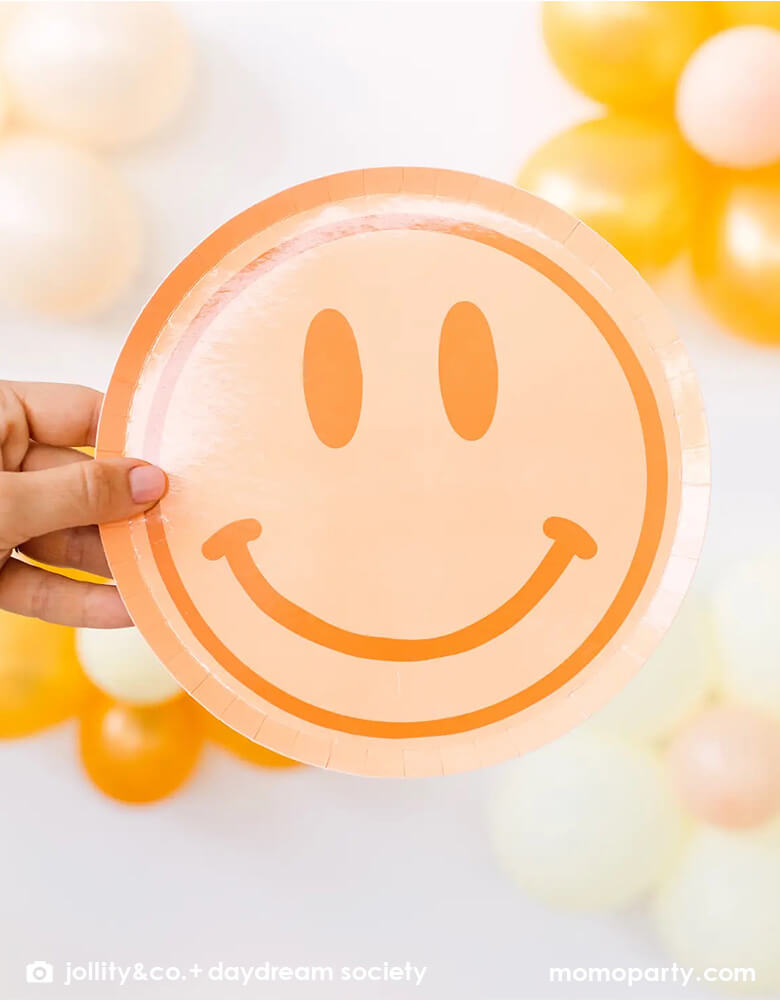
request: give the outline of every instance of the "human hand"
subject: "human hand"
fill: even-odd
[[[114,586],[72,580],[11,557],[14,549],[49,565],[76,568],[107,577],[110,573],[96,525],[137,515],[154,505],[164,493],[168,483],[162,470],[136,459],[95,460],[72,448],[94,444],[103,395],[83,386],[0,381],[0,609],[68,625],[103,628],[127,626],[133,624]]]

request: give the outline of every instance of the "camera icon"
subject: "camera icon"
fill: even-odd
[[[54,975],[53,965],[44,961],[35,961],[26,964],[26,979],[27,983],[53,983]]]

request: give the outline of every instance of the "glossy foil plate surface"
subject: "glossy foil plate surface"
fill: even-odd
[[[170,491],[150,514],[102,529],[110,564],[132,617],[165,665],[197,700],[232,727],[277,752],[320,766],[368,775],[427,776],[475,768],[521,753],[561,734],[605,703],[639,669],[669,625],[695,570],[706,518],[710,477],[706,427],[696,380],[680,340],[651,290],[617,251],[575,219],[524,191],[471,175],[428,169],[354,171],[302,184],[250,208],[207,238],[165,281],[137,321],[115,369],[100,425],[98,454],[139,456],[166,469]]]

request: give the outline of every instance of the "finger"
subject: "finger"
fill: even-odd
[[[18,614],[64,625],[93,628],[111,628],[126,627],[132,623],[115,586],[75,581],[24,563],[16,559],[10,559],[0,573],[0,608]]]
[[[29,436],[38,442],[58,446],[83,445],[94,445],[103,395],[95,390],[84,386],[53,383],[23,382],[7,382],[3,384],[17,395],[24,409],[29,427]]]
[[[83,570],[109,579],[111,574],[104,552],[98,528],[92,525],[60,530],[31,539],[17,548],[27,556],[50,566],[65,567]]]
[[[24,554],[47,565],[80,569],[107,578],[111,577],[98,529],[92,525],[53,532],[30,540],[18,547]],[[22,464],[22,471],[38,471],[79,462],[91,461],[90,456],[71,448],[32,443]]]
[[[26,454],[29,444],[29,432],[25,410],[18,396],[10,387],[10,383],[0,383],[0,469],[7,471],[14,471],[18,470]]]
[[[39,471],[44,469],[53,468],[79,461],[90,461],[92,457],[72,448],[52,446],[31,442],[21,465],[21,471]]]
[[[164,494],[167,484],[165,474],[159,468],[131,459],[110,459],[71,463],[58,467],[34,472],[0,473],[0,548],[13,548],[35,537],[65,528],[125,519],[141,513],[151,507]]]

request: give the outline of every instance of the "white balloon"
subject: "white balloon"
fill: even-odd
[[[755,983],[719,983],[733,989],[746,989],[768,995],[780,987],[780,948],[777,941],[780,924],[780,836],[775,825],[752,833],[732,833],[703,826],[695,832],[679,864],[657,896],[654,908],[661,938],[679,964],[695,968],[699,976],[709,969],[755,969]]]
[[[491,839],[498,857],[514,880],[525,890],[549,904],[574,909],[615,907],[627,904],[654,886],[667,872],[681,844],[683,819],[657,755],[647,749],[583,728],[510,764],[490,808]]]
[[[713,621],[722,656],[722,685],[725,696],[780,718],[780,629],[776,626],[780,615],[780,551],[770,550],[734,566],[715,583],[712,594]]]
[[[43,137],[17,134],[0,142],[0,299],[46,315],[73,316],[91,313],[109,304],[124,290],[136,269],[140,253],[140,222],[129,193],[115,173],[89,153]]]
[[[671,627],[647,662],[620,692],[586,723],[630,740],[656,742],[668,738],[703,705],[716,689],[718,678],[718,656],[713,637],[712,623],[700,598],[689,595]]]
[[[2,61],[18,113],[32,124],[79,142],[101,147],[133,143],[157,131],[179,107],[192,78],[192,54],[189,39],[177,15],[164,3],[40,3],[27,4],[8,27],[2,49]]]
[[[139,705],[154,704],[166,701],[181,694],[182,690],[171,674],[165,669],[135,627],[123,629],[79,629],[76,636],[77,654],[84,671],[93,683],[105,693],[119,700]]]

